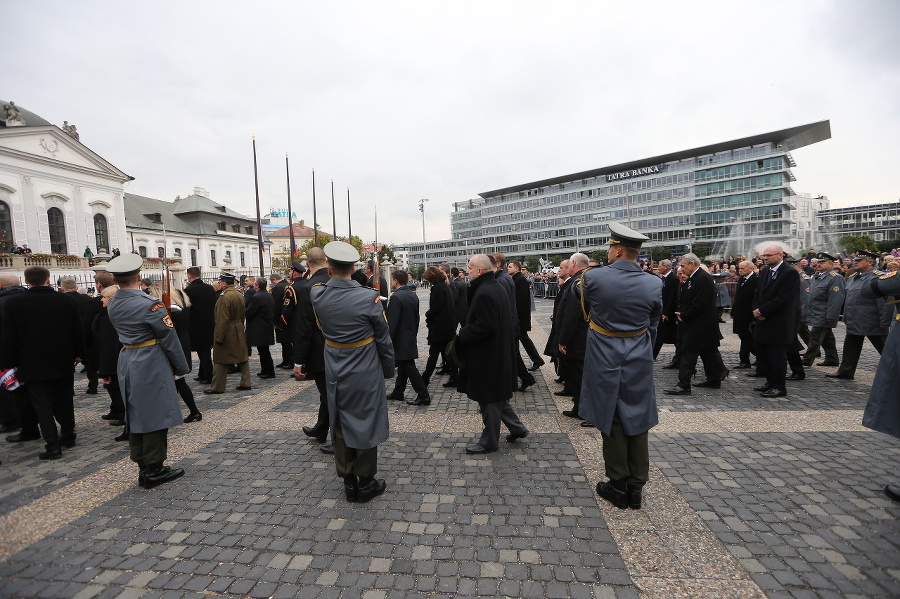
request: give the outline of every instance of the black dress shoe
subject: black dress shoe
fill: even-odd
[[[87,388],[85,392],[87,394],[93,395],[98,394],[98,392],[97,388]]]
[[[20,426],[8,425],[3,425],[0,429],[0,433],[9,433],[14,432],[20,430]]]
[[[887,485],[884,490],[886,495],[891,499],[896,502],[900,502],[900,486],[892,485]]]
[[[245,390],[251,390],[252,388],[252,386],[244,386],[240,385],[236,387],[236,390],[242,391]]]
[[[387,399],[392,400],[400,400],[400,401],[404,400],[404,397],[402,392],[393,391],[388,396],[387,394]]]
[[[529,434],[528,429],[520,433],[512,433],[506,436],[506,440],[509,442],[514,442],[520,439],[526,438]]]
[[[818,365],[816,366],[829,366],[833,367],[840,366],[840,362],[830,362],[824,361],[816,364]]]
[[[121,416],[112,413],[108,413],[101,416],[102,420],[116,420],[121,418]]]
[[[294,368],[294,364],[292,363],[285,362],[278,365],[275,367],[282,369],[291,370]]]
[[[358,478],[354,475],[348,475],[343,477],[344,481],[345,495],[348,502],[356,502],[358,499]]]
[[[735,369],[739,369],[743,370],[744,369],[748,369],[752,368],[751,364],[750,363],[742,362],[733,368]]]
[[[587,428],[595,428],[594,424],[589,422],[585,420],[580,423],[581,426]]]
[[[441,376],[450,374],[450,370],[445,368],[442,368],[436,372],[437,375],[441,375]]]
[[[574,396],[574,393],[566,389],[564,389],[553,393],[556,396],[566,396],[570,397]]]
[[[125,421],[120,419],[121,420],[116,420],[108,421],[108,423],[112,426],[125,426],[126,422]]]
[[[692,393],[690,388],[685,388],[680,386],[676,386],[669,389],[665,389],[664,392],[671,395],[691,395]]]
[[[580,416],[576,410],[563,410],[565,411],[561,411],[562,415],[572,418],[583,420],[584,419]]]
[[[196,378],[198,379],[194,379],[201,384],[211,384],[211,379],[204,379]]]
[[[156,467],[148,466],[141,486],[146,489],[150,489],[160,485],[177,479],[184,475],[185,471],[181,468],[171,468],[168,466],[157,465]]]
[[[518,390],[522,392],[525,392],[527,388],[536,384],[536,380],[537,379],[533,378],[532,379],[523,381],[520,388]]]
[[[721,380],[705,380],[694,384],[693,383],[693,387],[708,388],[712,388],[717,389],[721,388]]]
[[[765,384],[753,387],[753,390],[756,391],[760,392],[767,391],[772,388],[769,384]]]
[[[128,441],[129,437],[129,435],[127,432],[123,432],[123,433],[114,438],[114,441],[120,442],[124,441]]]
[[[240,368],[236,367],[229,367],[227,370],[227,374],[235,374],[240,372]]]
[[[784,397],[787,395],[786,390],[782,389],[771,388],[771,389],[761,392],[761,397],[771,398]]]
[[[369,501],[375,497],[384,493],[386,489],[386,482],[382,479],[373,479],[367,483],[360,481],[357,493],[357,501],[360,503],[364,503]]]
[[[62,458],[62,453],[60,449],[56,449],[54,450],[48,450],[42,453],[37,457],[42,460],[53,460]]]
[[[679,368],[679,364],[674,363],[670,363],[660,367],[663,369],[677,369]]]
[[[328,431],[327,426],[324,431],[315,427],[311,427],[303,426],[302,429],[303,433],[309,437],[313,437],[320,443],[325,443],[327,439]]]
[[[794,372],[790,374],[792,375],[787,376],[785,380],[804,380],[806,377],[805,373],[800,373]],[[830,375],[825,375],[828,376],[832,376]]]
[[[72,448],[76,445],[76,441],[75,437],[71,437],[73,438],[64,439],[60,439],[60,445],[65,448]]]
[[[557,378],[553,380],[555,381],[554,382],[558,384],[562,384],[565,382],[563,378]]]
[[[612,504],[616,507],[622,509],[628,509],[629,505],[629,497],[628,492],[615,488],[611,482],[601,482],[596,485],[596,490],[599,496]]]
[[[334,448],[332,444],[324,444],[319,447],[319,448],[322,453],[330,454],[334,454]]]
[[[540,370],[541,367],[545,365],[545,362],[541,361],[540,363],[535,362],[529,370],[533,372]]]
[[[224,392],[225,391],[220,391],[209,389],[203,390],[204,395],[205,394],[223,394]]]
[[[202,413],[198,412],[191,412],[188,416],[184,418],[183,422],[188,423],[202,420]]]
[[[825,376],[829,378],[842,379],[851,380],[855,379],[853,375],[849,375],[837,373],[829,373],[825,375]]]
[[[465,451],[468,454],[483,454],[495,452],[497,451],[497,448],[486,448],[477,443],[467,447]]]
[[[415,399],[407,400],[405,403],[408,405],[421,406],[425,406],[430,405],[431,401],[430,402],[430,397],[418,397]]]
[[[639,489],[635,490],[628,490],[628,500],[629,508],[634,509],[640,509],[642,505],[642,491]]]
[[[22,433],[17,433],[19,434],[11,435],[6,437],[6,441],[12,443],[24,442],[26,441],[37,440],[41,438],[40,434],[34,435],[25,435]]]
[[[457,384],[456,380],[450,378],[447,382],[442,385],[443,387],[448,388],[455,388]]]
[[[268,374],[258,373],[257,376],[262,379],[275,379],[277,375],[273,374]]]
[[[745,376],[751,378],[762,378],[765,376],[762,372],[756,371],[751,373],[746,373]]]

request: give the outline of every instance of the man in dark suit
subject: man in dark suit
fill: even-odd
[[[558,284],[558,290],[554,298],[554,304],[551,319],[551,328],[544,351],[544,355],[548,355],[556,364],[556,370],[558,378],[555,382],[560,383],[565,383],[565,375],[560,353],[558,347],[558,338],[560,322],[559,318],[560,308],[560,304],[566,290],[573,280],[569,275],[569,260],[563,260],[560,264],[557,276]],[[554,393],[554,395],[565,396],[571,396],[574,394],[566,384],[562,390]]]
[[[18,380],[24,383],[37,416],[46,445],[46,451],[40,455],[39,459],[57,459],[62,457],[61,447],[71,448],[75,445],[74,380],[73,364],[77,363],[85,354],[82,325],[76,304],[71,295],[55,293],[49,285],[50,271],[41,265],[25,268],[24,277],[30,288],[26,292],[15,295],[6,302],[0,337],[0,369],[18,368]],[[56,421],[61,426],[58,432]]]
[[[294,375],[298,380],[313,379],[319,392],[320,404],[316,424],[312,427],[303,426],[302,430],[307,436],[316,438],[319,443],[323,443],[321,450],[326,453],[333,453],[333,445],[326,444],[330,425],[326,383],[324,354],[325,340],[317,324],[310,297],[310,291],[313,286],[326,282],[330,277],[324,252],[320,247],[312,247],[307,253],[307,263],[310,274],[309,279],[296,290],[296,310],[290,321],[295,324],[292,348],[293,352]]]
[[[466,319],[468,308],[468,284],[459,268],[453,267],[451,270],[451,276],[452,280],[451,285],[455,290],[455,297],[454,316],[458,325],[462,326]]]
[[[557,338],[557,348],[560,358],[567,388],[572,392],[573,408],[562,412],[566,417],[581,418],[579,411],[588,329],[588,325],[584,318],[584,313],[580,281],[583,270],[588,267],[589,257],[582,253],[575,253],[569,259],[569,270],[572,282],[567,286],[559,305],[559,320]]]
[[[507,266],[507,270],[512,277],[515,286],[516,306],[519,323],[519,334],[518,339],[527,354],[532,361],[532,371],[536,370],[545,364],[528,334],[531,329],[531,301],[530,284],[521,271],[521,263],[517,261],[510,261]]]
[[[407,381],[411,382],[413,388],[417,394],[416,399],[406,401],[411,405],[430,405],[430,396],[425,383],[415,364],[415,360],[418,356],[417,334],[420,320],[419,315],[419,299],[415,292],[407,286],[409,277],[405,271],[394,271],[392,275],[392,298],[387,309],[387,317],[391,340],[394,347],[394,355],[398,376],[393,391],[388,395],[388,399],[403,400]]]
[[[677,344],[677,319],[676,315],[680,280],[677,275],[672,269],[672,262],[666,259],[659,262],[658,270],[663,283],[662,295],[663,309],[660,319],[653,351],[653,358],[657,358],[663,344]],[[668,366],[678,366],[674,357]]]
[[[800,285],[798,271],[784,263],[784,249],[779,245],[772,245],[767,247],[761,257],[767,265],[761,269],[753,304],[753,314],[755,321],[753,335],[758,358],[766,378],[766,384],[753,388],[764,397],[772,398],[786,396],[787,349],[796,339],[796,329],[797,307]]]
[[[282,353],[282,359],[280,363],[276,365],[277,368],[288,369],[293,369],[292,352],[292,340],[287,331],[279,328],[281,312],[283,305],[286,287],[288,282],[279,273],[274,273],[269,277],[272,285],[270,292],[275,306],[273,324],[276,328],[276,342],[281,345]]]
[[[516,380],[521,378],[522,384],[518,390],[523,392],[530,386],[536,384],[536,379],[528,370],[524,363],[518,350],[518,317],[514,282],[506,267],[506,257],[500,252],[489,255],[491,262],[494,277],[507,293],[512,324],[511,344],[513,350],[514,386],[518,387]]]
[[[90,326],[94,318],[102,307],[100,298],[92,298],[85,294],[78,292],[78,286],[75,280],[71,278],[61,278],[60,283],[61,291],[72,298],[77,305],[85,342],[85,353],[91,352],[92,341],[90,333]],[[85,363],[85,370],[88,380],[87,394],[93,395],[98,393],[98,376],[97,372],[88,368],[89,364]]]
[[[188,284],[184,290],[191,302],[191,312],[188,326],[191,349],[197,353],[199,363],[196,380],[203,384],[210,384],[213,373],[213,368],[211,352],[212,348],[215,324],[215,306],[217,295],[213,287],[202,280],[200,268],[193,266],[187,269],[186,273]]]
[[[755,295],[758,279],[754,265],[748,261],[741,261],[738,267],[740,276],[731,313],[733,321],[733,331],[740,338],[739,363],[735,368],[740,369],[751,369],[750,357],[753,344],[753,335],[750,326],[753,322],[753,300]]]
[[[694,373],[698,357],[702,358],[706,379],[694,386],[709,388],[720,388],[722,380],[727,377],[728,371],[724,366],[718,347],[722,337],[718,324],[716,305],[717,294],[713,278],[700,267],[700,260],[694,253],[688,253],[681,258],[681,267],[687,278],[682,287],[679,303],[679,310],[676,315],[683,328],[683,337],[681,343],[681,358],[679,364],[679,380],[676,386],[664,391],[668,394],[677,395],[691,395],[691,379]]]

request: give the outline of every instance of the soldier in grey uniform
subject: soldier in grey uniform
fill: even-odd
[[[649,476],[648,430],[659,423],[653,377],[653,348],[657,325],[662,311],[662,281],[657,277],[641,270],[636,261],[641,244],[650,239],[618,223],[610,223],[609,267],[585,269],[580,282],[590,328],[588,335],[579,412],[582,417],[601,431],[606,474],[610,481],[597,483],[596,489],[599,495],[617,507],[639,509],[641,505],[641,491]]]
[[[831,378],[853,379],[865,338],[868,337],[878,353],[882,353],[894,314],[881,298],[863,297],[859,291],[870,286],[872,281],[885,273],[875,268],[876,254],[866,251],[860,251],[854,260],[856,264],[856,272],[846,281],[846,297],[844,311],[844,320],[846,327],[846,333],[841,364],[837,371],[826,375]]]
[[[810,338],[803,360],[803,366],[811,366],[821,348],[825,354],[825,360],[817,365],[824,366],[839,366],[840,362],[833,331],[837,324],[845,296],[845,279],[833,269],[835,257],[825,253],[818,254],[819,261],[816,266],[817,273],[812,277],[808,299],[807,322],[810,327]]]
[[[731,296],[727,285],[727,281],[731,274],[726,267],[726,271],[712,272],[709,273],[713,280],[715,285],[716,295],[716,305],[718,320],[719,323],[725,323],[723,316],[725,308],[731,308]]]
[[[807,324],[808,304],[808,300],[812,278],[808,275],[800,265],[800,261],[795,258],[786,258],[785,261],[793,266],[797,270],[800,277],[800,299],[798,303],[800,312],[797,324],[797,329],[798,335],[804,344],[808,345],[810,338],[810,332]]]
[[[864,413],[862,424],[869,428],[900,439],[900,327],[896,323],[900,316],[898,315],[884,346]],[[863,298],[883,298],[900,295],[900,271],[893,271],[878,277],[874,277],[861,289],[860,294]],[[893,485],[888,484],[885,488],[886,495],[900,504],[900,483]]]
[[[184,470],[163,465],[167,457],[167,433],[169,428],[182,423],[179,395],[176,390],[174,376],[187,374],[190,370],[168,312],[162,302],[142,292],[139,271],[144,261],[139,255],[125,254],[113,259],[107,266],[107,271],[114,275],[120,289],[109,302],[108,315],[124,348],[119,353],[117,372],[126,410],[125,420],[129,428],[130,457],[139,467],[139,486],[149,489],[184,475]]]
[[[351,279],[355,262],[359,262],[359,254],[353,246],[345,242],[333,241],[324,247],[331,279],[311,287],[309,295],[316,318],[325,340],[325,368],[327,396],[337,475],[343,477],[347,501],[365,502],[384,492],[387,483],[382,479],[375,479],[377,468],[377,445],[387,439],[389,434],[385,380],[394,376],[394,353],[387,322],[378,292]]]

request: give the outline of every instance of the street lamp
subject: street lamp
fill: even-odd
[[[429,201],[429,199],[419,199],[419,208],[422,215],[422,221],[423,243],[423,256],[424,266],[427,271],[427,251],[425,233],[425,224],[424,207],[424,203]]]

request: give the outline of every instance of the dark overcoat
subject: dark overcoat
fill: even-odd
[[[37,286],[11,296],[5,301],[0,338],[0,369],[18,368],[18,379],[23,382],[43,381],[72,376],[75,357],[84,358],[86,352],[81,318],[75,301],[69,294],[56,292],[50,286]]]
[[[276,342],[281,343],[287,343],[292,341],[290,334],[287,330],[284,330],[279,327],[280,323],[281,311],[283,307],[285,292],[288,283],[287,279],[283,279],[271,288],[271,294],[275,308],[273,316],[273,324],[276,328],[275,329]]]
[[[101,312],[95,317],[93,331],[96,349],[96,362],[95,369],[100,377],[117,377],[117,367],[119,354],[122,349],[122,344],[115,329],[110,320],[107,309],[102,307]]]
[[[490,403],[508,400],[512,397],[515,375],[511,344],[512,326],[508,295],[505,288],[489,273],[485,273],[470,283],[469,309],[466,322],[459,332],[459,343],[467,366],[460,370],[457,379],[457,390],[465,394],[471,399],[480,403]]]
[[[718,326],[718,318],[716,310],[717,294],[712,276],[700,267],[684,283],[679,303],[679,310],[681,314],[682,336],[681,341],[685,348],[698,352],[709,351],[719,347],[719,342],[722,336]]]
[[[560,309],[560,304],[568,287],[572,282],[572,277],[570,277],[559,285],[557,294],[554,298],[554,304],[551,321],[551,328],[543,354],[552,357],[560,357],[558,349],[558,336],[560,323],[558,317]]]
[[[731,311],[733,323],[733,332],[737,334],[748,330],[749,326],[753,323],[754,319],[753,314],[753,302],[758,282],[758,276],[754,271],[748,275],[741,277],[738,282],[733,306]]]
[[[427,341],[429,345],[438,345],[443,347],[453,339],[456,331],[455,310],[453,291],[445,280],[431,285],[429,300],[429,307],[425,315],[426,325],[428,329]]]
[[[189,369],[192,368],[190,334],[191,307],[182,308],[179,310],[173,303],[173,308],[170,315],[180,344],[183,350]]]
[[[862,424],[868,428],[893,436],[900,439],[900,325],[895,321],[882,352],[864,413]],[[874,279],[860,291],[861,295],[868,298],[891,296],[900,294],[900,275],[895,271]]]
[[[753,331],[755,342],[773,345],[788,345],[794,343],[797,337],[796,324],[800,287],[799,272],[782,262],[774,279],[769,280],[770,266],[765,266],[760,272],[752,309],[758,309],[765,320],[755,320]]]
[[[310,290],[316,285],[328,281],[330,278],[327,267],[321,267],[312,274],[305,285],[299,288],[296,304],[296,310],[293,320],[296,324],[294,337],[292,337],[294,354],[293,359],[295,364],[302,364],[308,379],[318,380],[325,375],[325,366],[324,351],[325,343],[323,335],[316,322],[315,316],[310,298]]]
[[[668,317],[666,321],[660,320],[657,332],[658,337],[660,337],[662,343],[672,344],[677,342],[678,327],[675,313],[678,309],[678,299],[680,282],[675,271],[670,271],[666,276],[660,277],[663,283],[662,294],[663,309],[662,314]]]
[[[395,361],[415,360],[418,356],[417,334],[419,325],[419,300],[417,294],[410,287],[403,286],[394,291],[387,309],[387,316],[391,340],[393,344]]]
[[[253,347],[273,345],[275,341],[274,330],[274,318],[275,304],[272,295],[263,288],[252,295],[247,303],[245,311],[246,321],[246,332],[247,344]]]
[[[189,321],[189,331],[190,345],[193,351],[204,351],[212,348],[215,323],[215,307],[217,295],[212,286],[199,279],[195,279],[185,287],[185,291],[191,302],[191,317]]]
[[[519,331],[531,331],[531,287],[529,282],[525,276],[519,272],[512,276],[515,290],[516,311],[519,322]]]
[[[452,285],[456,291],[455,296],[455,302],[454,315],[456,322],[460,326],[464,324],[468,310],[468,282],[461,276],[452,281]]]
[[[559,305],[557,344],[566,347],[566,353],[563,357],[568,360],[581,361],[585,359],[588,325],[584,318],[584,311],[582,305],[582,289],[580,284],[581,272],[568,279],[574,282],[567,286]]]
[[[233,364],[248,361],[248,350],[246,341],[244,321],[245,315],[245,305],[244,296],[232,285],[225,287],[215,305],[215,325],[213,353],[213,361],[217,364]]]

